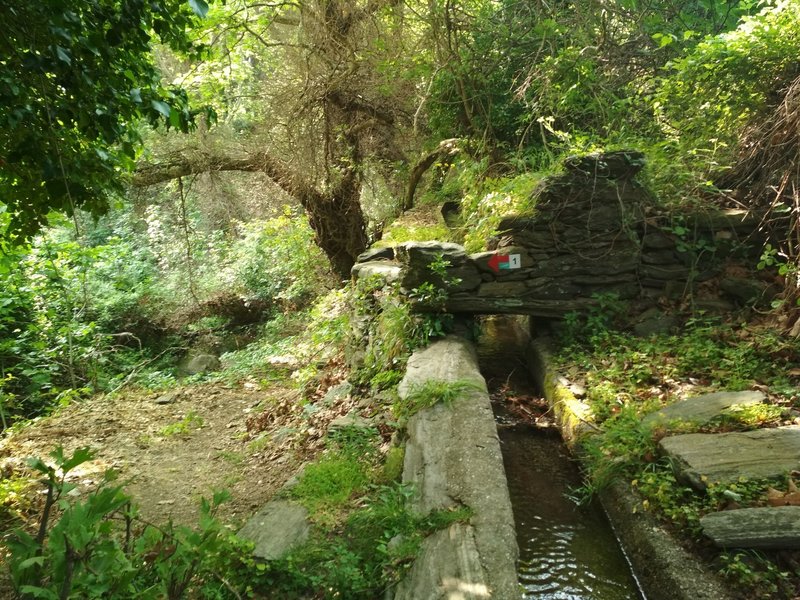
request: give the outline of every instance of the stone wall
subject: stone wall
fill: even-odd
[[[409,242],[396,247],[370,251],[361,256],[352,273],[357,277],[379,272],[385,277],[400,281],[401,287],[409,292],[427,282],[448,290],[445,306],[416,301],[419,310],[480,314],[508,313],[555,317],[596,304],[597,294],[612,294],[627,300],[638,299],[655,303],[661,296],[674,299],[692,296],[702,308],[724,310],[733,308],[734,303],[765,301],[772,293],[768,284],[752,276],[740,277],[755,265],[752,248],[760,248],[760,241],[752,239],[759,220],[739,210],[710,211],[677,217],[654,213],[649,192],[634,179],[642,158],[637,153],[618,153],[575,159],[564,174],[548,178],[536,193],[535,214],[502,218],[495,250],[469,255],[457,244],[433,242]],[[445,280],[430,271],[429,264],[441,255],[450,263]]]

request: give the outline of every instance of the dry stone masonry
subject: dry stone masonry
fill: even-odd
[[[448,290],[445,307],[418,301],[418,310],[446,310],[453,313],[486,314],[506,313],[556,317],[594,305],[598,295],[613,294],[622,299],[655,299],[659,297],[679,297],[717,276],[724,297],[703,300],[709,309],[725,310],[734,304],[762,300],[769,296],[768,285],[756,279],[723,277],[724,262],[734,260],[742,242],[754,232],[758,219],[741,211],[715,211],[674,219],[652,213],[650,193],[634,179],[644,160],[638,152],[621,152],[568,159],[566,173],[547,179],[536,193],[535,214],[508,216],[501,221],[495,250],[468,255],[459,244],[432,242],[410,242],[363,253],[353,270],[355,278],[376,274],[389,281],[398,281],[408,293],[428,282]],[[430,270],[429,265],[439,257],[450,263],[444,280]]]

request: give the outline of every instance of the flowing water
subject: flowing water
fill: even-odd
[[[579,506],[569,498],[570,492],[581,484],[580,474],[554,428],[542,428],[548,421],[546,410],[537,400],[539,392],[527,373],[524,356],[527,339],[513,317],[491,317],[484,320],[478,346],[481,368],[492,396],[515,519],[520,556],[518,575],[527,599],[578,600],[618,600],[643,598],[626,558],[601,508],[595,505]]]

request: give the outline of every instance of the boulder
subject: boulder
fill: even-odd
[[[198,354],[189,360],[189,361],[186,365],[185,370],[188,374],[193,375],[201,373],[217,371],[222,367],[218,357],[210,354]]]
[[[354,389],[352,384],[347,381],[345,381],[330,387],[326,392],[322,400],[322,405],[329,406],[339,403],[351,395]]]
[[[272,560],[280,558],[289,551],[307,540],[311,529],[306,508],[295,502],[286,500],[273,500],[265,505],[259,512],[252,516],[238,533],[238,536],[255,544],[253,555],[265,560]]]
[[[330,422],[328,429],[329,433],[346,428],[351,427],[366,429],[373,427],[373,425],[369,420],[362,417],[354,410],[343,416],[337,418]]]

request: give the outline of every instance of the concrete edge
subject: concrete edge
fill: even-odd
[[[479,370],[474,346],[463,338],[448,336],[416,352],[409,360],[405,376],[398,389],[401,396],[426,381],[435,380],[476,382],[476,386],[465,389],[450,407],[440,403],[417,413],[408,422],[403,481],[414,484],[419,495],[414,504],[421,513],[462,505],[469,507],[473,512],[468,524],[450,527],[446,532],[436,532],[425,540],[420,554],[406,577],[395,587],[394,600],[442,600],[455,598],[513,600],[521,597],[516,568],[518,555],[513,515],[496,426],[484,380]]]
[[[529,345],[526,358],[529,370],[535,381],[541,385],[543,395],[553,410],[558,427],[565,442],[571,451],[575,451],[579,439],[583,436],[598,430],[592,421],[592,412],[588,405],[576,398],[569,389],[559,383],[558,374],[548,365],[550,354],[551,342],[546,338],[534,338]]]
[[[728,600],[735,597],[718,577],[678,543],[672,535],[657,522],[655,518],[641,510],[641,498],[627,483],[617,482],[601,492],[599,498],[620,543],[633,568],[634,574],[648,600]],[[564,386],[559,383],[558,375],[549,364],[552,344],[547,338],[535,338],[528,347],[528,360],[532,375],[541,383],[543,395],[555,412],[557,423],[570,450],[575,451],[580,437],[593,434],[597,429],[590,421],[592,412],[587,405],[579,400]]]

